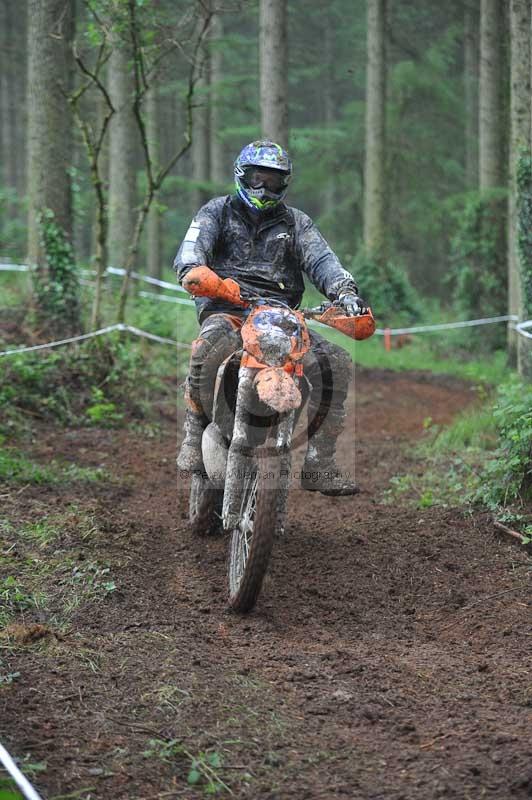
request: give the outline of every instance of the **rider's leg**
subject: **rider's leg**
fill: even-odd
[[[199,471],[203,469],[201,442],[203,431],[211,419],[215,381],[218,368],[225,358],[241,346],[241,339],[237,323],[234,318],[226,314],[213,314],[206,319],[201,326],[198,338],[192,344],[189,371],[186,383],[185,398],[187,406],[184,427],[184,437],[177,460],[178,468],[184,471]]]
[[[356,484],[340,471],[336,464],[335,455],[337,440],[345,424],[345,403],[353,367],[350,355],[342,348],[330,342],[315,332],[311,332],[311,349],[305,358],[303,364],[305,373],[312,386],[308,407],[308,447],[302,470],[301,484],[304,489],[321,492],[328,495],[351,495],[358,491]]]

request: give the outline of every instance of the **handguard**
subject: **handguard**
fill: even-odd
[[[239,306],[246,307],[249,305],[247,301],[243,300],[240,295],[240,288],[237,282],[229,278],[222,279],[212,270],[206,266],[199,266],[193,268],[187,273],[182,282],[183,288],[192,295],[196,297],[202,297],[217,298]]]
[[[363,340],[369,338],[374,334],[376,327],[375,320],[369,307],[367,313],[356,316],[347,316],[344,311],[340,306],[330,305],[327,307],[319,307],[316,309],[309,309],[304,311],[304,315],[340,331],[351,338],[358,340]]]

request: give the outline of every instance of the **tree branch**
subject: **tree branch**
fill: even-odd
[[[186,125],[183,145],[155,175],[144,121],[141,112],[141,103],[144,93],[151,88],[149,84],[142,85],[142,75],[139,60],[142,56],[136,21],[136,9],[135,0],[128,0],[131,39],[133,47],[135,94],[133,106],[134,116],[139,130],[146,168],[148,186],[138,216],[132,243],[128,255],[120,295],[118,313],[118,322],[124,322],[130,280],[140,243],[145,221],[155,194],[160,188],[164,180],[175,165],[189,149],[192,139],[192,123],[194,90],[202,72],[198,70],[199,55],[211,22],[212,10],[199,0],[202,11],[202,23],[195,40],[190,66],[185,104],[186,110]],[[143,77],[147,80],[145,72]]]

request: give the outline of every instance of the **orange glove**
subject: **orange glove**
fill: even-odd
[[[237,282],[230,278],[222,279],[212,270],[206,266],[199,266],[193,268],[187,273],[182,282],[183,287],[192,295],[198,297],[202,296],[206,297],[222,299],[233,304],[246,307],[248,303],[240,297],[240,288]]]

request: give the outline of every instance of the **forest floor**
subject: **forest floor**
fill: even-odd
[[[32,599],[0,641],[0,740],[10,749],[45,797],[145,800],[152,798],[196,798],[208,794],[273,800],[342,797],[369,800],[495,799],[532,798],[532,770],[529,595],[530,559],[518,545],[497,535],[486,515],[467,516],[460,509],[399,507],[382,499],[392,476],[423,469],[406,448],[422,435],[424,418],[444,424],[476,398],[471,386],[451,377],[357,369],[357,404],[350,408],[350,427],[356,412],[357,478],[364,491],[354,498],[327,498],[292,487],[287,535],[278,542],[256,611],[241,618],[226,608],[226,540],[193,538],[187,529],[187,483],[175,487],[175,410],[161,403],[158,430],[38,427],[28,455],[44,465],[52,458],[107,470],[110,479],[2,487],[1,576],[14,575]],[[9,530],[27,531],[14,548]]]

